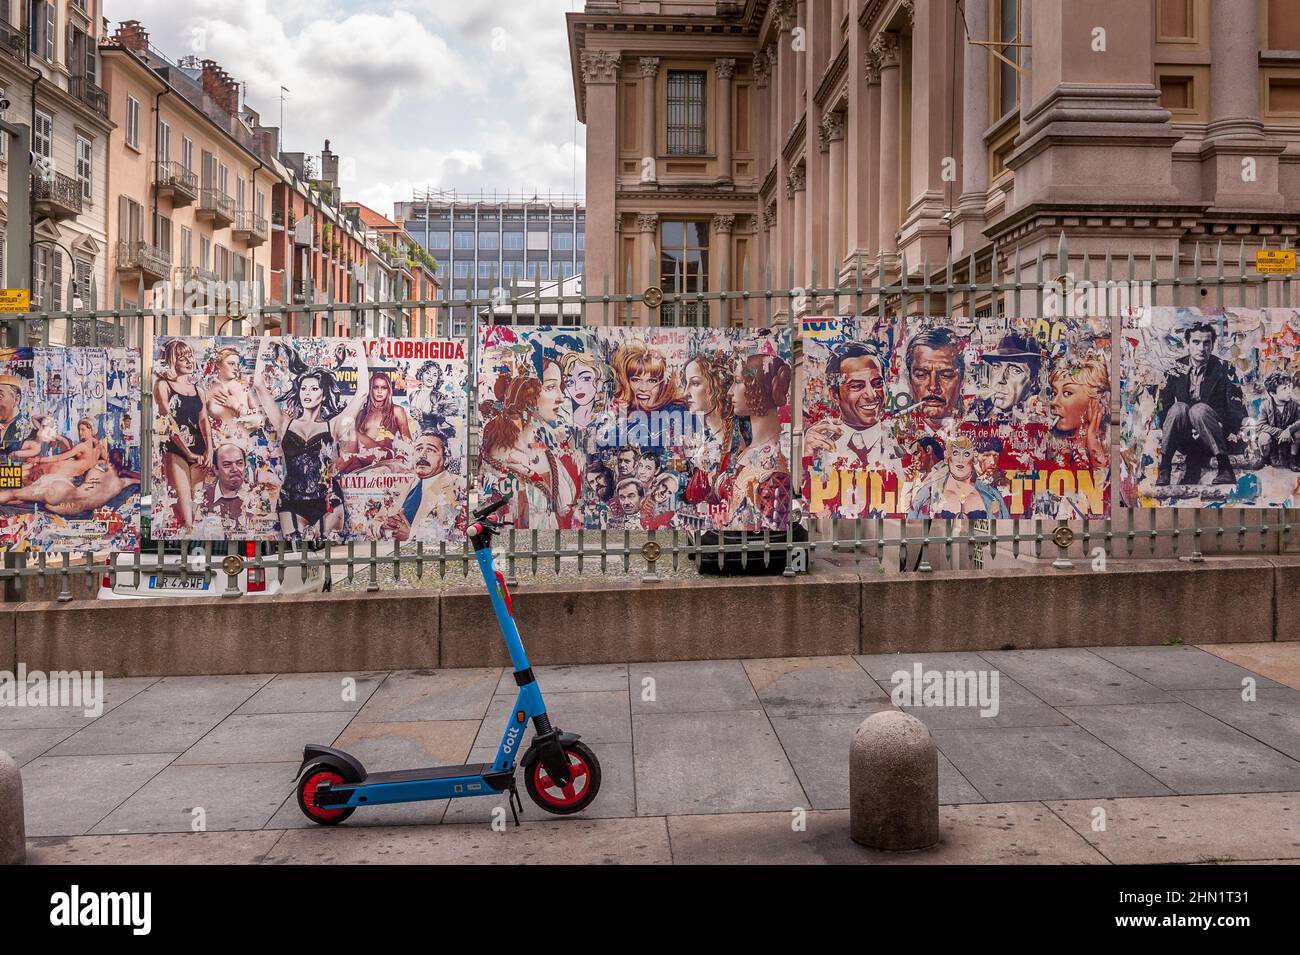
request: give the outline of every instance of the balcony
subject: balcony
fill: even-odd
[[[81,214],[83,197],[81,183],[76,179],[57,172],[46,178],[37,176],[33,176],[32,208],[37,217],[49,217],[57,220],[74,217]]]
[[[235,216],[234,199],[217,188],[208,187],[201,190],[196,215],[198,219],[212,222],[214,228],[222,228],[232,224]]]
[[[84,105],[106,119],[109,117],[107,94],[103,89],[84,76],[74,76],[69,78],[69,93],[76,99]]]
[[[123,277],[140,275],[147,286],[166,280],[170,274],[171,262],[170,252],[142,241],[130,241],[118,240],[116,248],[116,267]]]
[[[195,265],[177,267],[175,273],[177,281],[183,285],[191,282],[203,284],[215,283],[219,281],[219,277],[216,271]]]
[[[26,64],[27,31],[7,22],[0,21],[0,53],[5,54],[22,63]]]
[[[170,198],[173,207],[188,206],[198,198],[199,192],[197,175],[176,161],[156,161],[155,166],[155,183],[159,197]]]
[[[237,241],[242,241],[251,246],[257,246],[265,242],[268,236],[267,218],[246,210],[238,210],[235,214],[234,224],[232,228],[232,238]]]

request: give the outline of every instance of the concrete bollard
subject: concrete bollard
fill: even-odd
[[[887,710],[872,715],[860,724],[851,743],[849,776],[851,838],[857,843],[873,848],[896,851],[923,849],[937,844],[940,837],[938,810],[938,753],[930,733],[920,720],[901,711]]]
[[[6,752],[0,750],[0,865],[21,864],[25,863],[25,833],[23,791],[19,769],[13,758]]]

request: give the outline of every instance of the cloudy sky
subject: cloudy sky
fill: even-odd
[[[285,150],[318,154],[326,137],[342,158],[343,198],[359,200],[391,216],[394,200],[409,199],[414,188],[581,193],[584,181],[585,128],[576,124],[564,15],[582,0],[221,0],[105,0],[111,30],[121,20],[138,19],[150,33],[152,45],[173,60],[189,54],[215,59],[235,79],[246,84],[248,102],[268,126],[279,123],[281,85],[289,89],[284,102]]]

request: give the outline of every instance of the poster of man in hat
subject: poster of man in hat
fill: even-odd
[[[1040,372],[1045,358],[1044,351],[1037,341],[1018,333],[1009,333],[1001,338],[996,347],[981,354],[980,369],[984,394],[972,404],[977,420],[1001,423],[1023,422],[1034,412],[1041,412],[1041,401],[1032,410],[1028,405],[1030,399],[1036,399],[1040,392]]]

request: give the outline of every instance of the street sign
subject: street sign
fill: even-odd
[[[1295,272],[1297,262],[1295,249],[1263,249],[1256,252],[1256,269],[1259,274],[1283,274]]]
[[[31,293],[29,289],[0,289],[0,312],[7,313],[24,313],[30,311],[30,297]]]

